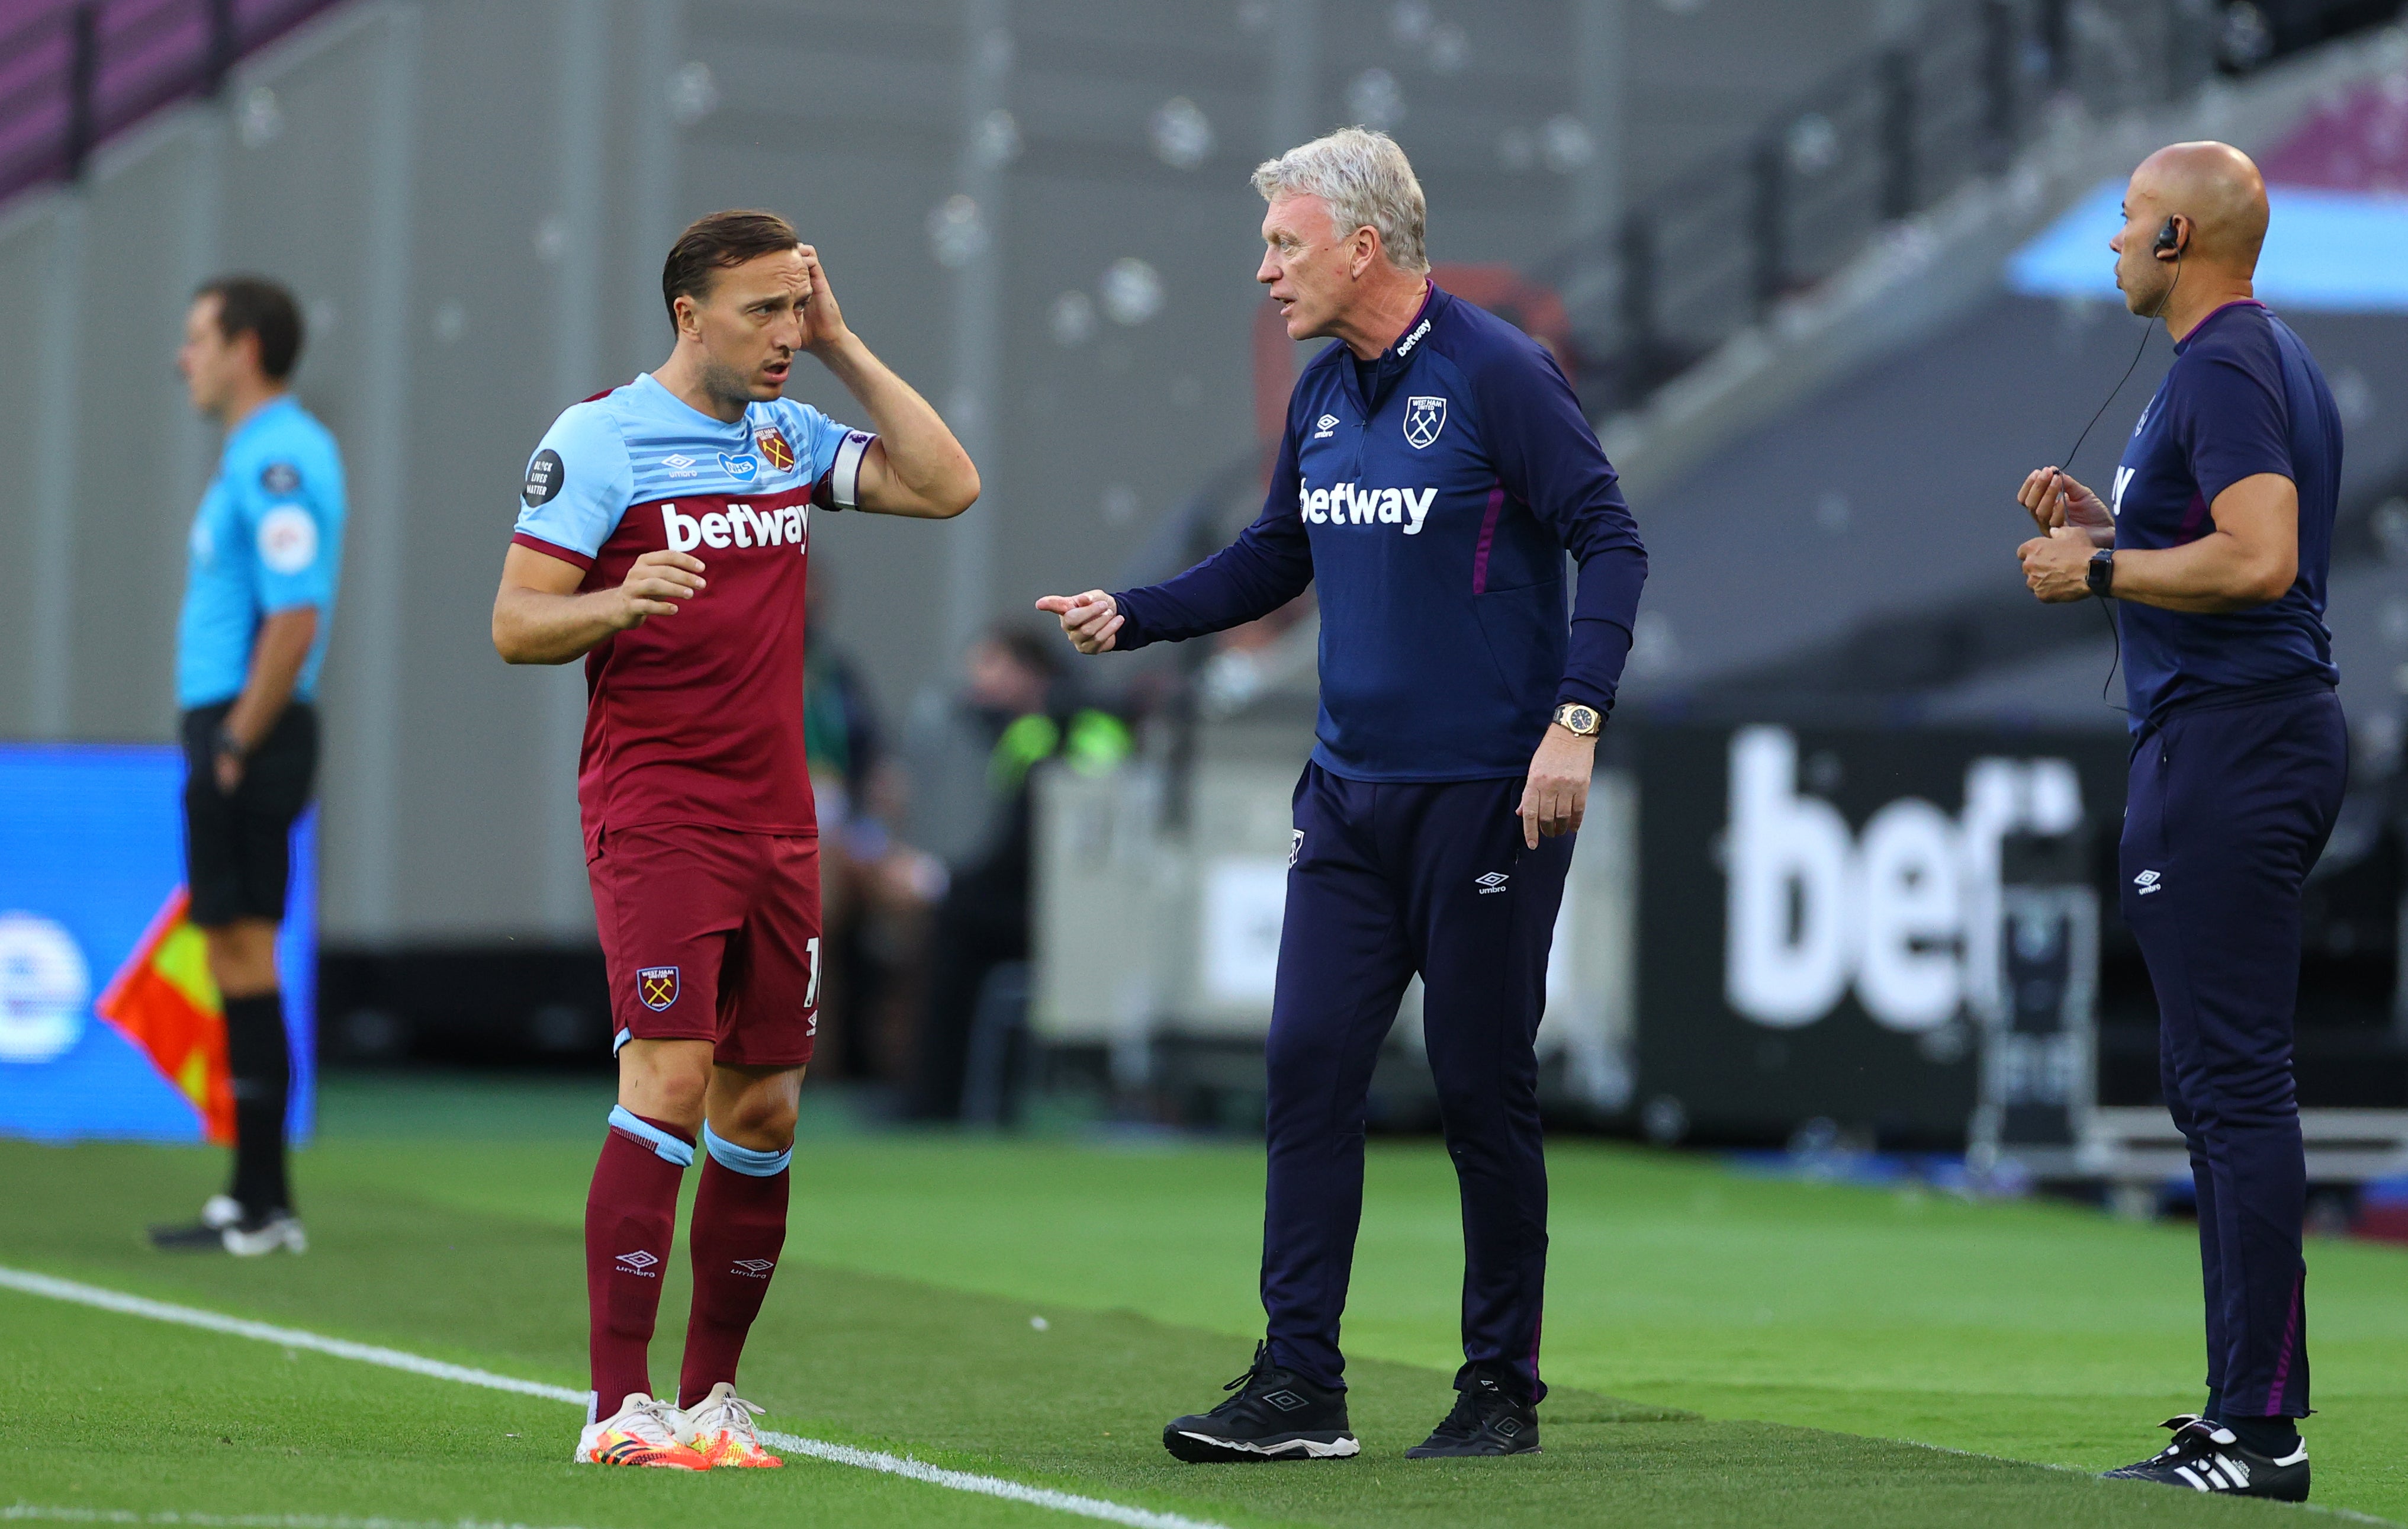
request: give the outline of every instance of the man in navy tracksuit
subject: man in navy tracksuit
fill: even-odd
[[[2268,211],[2262,181],[2246,156],[2222,144],[2194,142],[2159,151],[2132,176],[2116,240],[2118,281],[2133,312],[2164,317],[2178,355],[2128,440],[2107,501],[2049,467],[2029,476],[2020,497],[2049,534],[2022,547],[2028,584],[2043,600],[2115,598],[2134,741],[2120,861],[2123,912],[2140,943],[2159,1004],[2163,1093],[2189,1147],[2199,1207],[2208,1350],[2206,1407],[2167,1421],[2175,1437],[2158,1455],[2107,1474],[2210,1492],[2304,1500],[2310,1484],[2307,1454],[2294,1423],[2310,1413],[2301,1240],[2306,1176],[2291,1064],[2303,879],[2321,855],[2344,790],[2347,742],[2324,613],[2343,446],[2337,409],[2317,366],[2297,335],[2250,296]]]
[[[1264,616],[1316,584],[1322,616],[1319,741],[1297,790],[1289,882],[1268,1048],[1268,1178],[1262,1287],[1268,1338],[1226,1403],[1168,1425],[1165,1445],[1182,1460],[1334,1458],[1359,1452],[1347,1421],[1338,1337],[1360,1211],[1366,1094],[1376,1053],[1413,974],[1425,979],[1426,1044],[1462,1194],[1466,1241],[1462,1366],[1455,1409],[1412,1456],[1504,1454],[1535,1450],[1547,1203],[1534,1057],[1549,947],[1600,727],[1621,674],[1647,563],[1613,470],[1546,351],[1518,330],[1427,281],[1422,193],[1401,151],[1384,136],[1349,128],[1260,166],[1268,252],[1259,271],[1293,338],[1335,337],[1297,382],[1264,512],[1232,546],[1153,588],[1042,599],[1082,653],[1193,638]],[[1581,565],[1576,598],[1566,585],[1566,552]]]

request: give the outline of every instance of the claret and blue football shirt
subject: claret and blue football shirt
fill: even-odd
[[[2185,545],[2214,531],[2212,504],[2230,485],[2260,473],[2287,477],[2298,488],[2298,577],[2283,598],[2244,610],[2219,613],[2181,613],[2128,600],[2117,602],[2131,726],[2136,731],[2166,708],[2223,691],[2309,678],[2337,683],[2324,614],[2343,451],[2339,411],[2318,367],[2300,338],[2261,304],[2245,300],[2225,305],[2202,320],[2176,346],[2176,359],[2133,430],[2107,497],[2114,515],[2116,548],[2158,549]]]
[[[332,435],[288,393],[262,405],[230,432],[192,527],[186,593],[179,623],[177,703],[187,710],[232,700],[246,684],[258,628],[268,615],[308,605],[318,609],[317,635],[296,681],[294,700],[313,700],[332,628],[346,500],[343,466]]]
[[[812,408],[781,398],[752,404],[737,422],[700,413],[647,373],[622,387],[564,411],[529,462],[512,541],[585,570],[581,591],[620,585],[639,555],[663,549],[687,553],[703,562],[706,586],[676,610],[609,638],[587,654],[588,706],[579,790],[589,857],[607,829],[681,822],[793,836],[817,832],[804,743],[803,680],[807,558],[810,508],[853,508],[861,461],[874,437],[836,424]]]
[[[1114,596],[1125,617],[1116,647],[1197,636],[1263,616],[1314,585],[1321,607],[1321,709],[1313,760],[1337,775],[1371,782],[1436,782],[1522,776],[1560,700],[1610,711],[1627,652],[1647,559],[1616,478],[1568,382],[1545,349],[1510,324],[1431,284],[1422,309],[1389,350],[1365,364],[1335,341],[1298,378],[1264,511],[1230,547],[1167,583]],[[1580,564],[1577,599],[1568,599],[1565,554]]]

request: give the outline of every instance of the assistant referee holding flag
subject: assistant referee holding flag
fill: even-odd
[[[2320,857],[2344,795],[2347,742],[2324,613],[2343,448],[2336,404],[2304,343],[2251,294],[2270,209],[2257,166],[2230,146],[2202,141],[2159,150],[2131,176],[2114,249],[2117,281],[2132,312],[2164,319],[2177,356],[2128,440],[2106,502],[2053,466],[2031,473],[2018,496],[2046,533],[2019,549],[2028,584],[2042,601],[2114,598],[2134,737],[2120,863],[2122,912],[2140,943],[2158,1002],[2163,1095],[2188,1146],[2197,1194],[2205,1295],[2208,1391],[2203,1411],[2168,1420],[2175,1437],[2158,1455],[2108,1474],[2208,1492],[2304,1500],[2310,1466],[2294,1421],[2311,1412],[2301,1246],[2306,1171],[2291,1068],[2304,877]]]
[[[227,429],[219,468],[204,495],[191,532],[187,591],[179,627],[177,690],[188,771],[184,802],[191,920],[204,931],[209,972],[222,998],[237,1133],[231,1190],[208,1201],[196,1226],[152,1229],[158,1247],[255,1255],[307,1247],[288,1190],[284,1142],[291,1064],[275,952],[288,892],[290,830],[311,795],[319,744],[314,696],[329,637],[346,498],[342,465],[335,439],[287,390],[304,339],[298,308],[285,288],[258,277],[232,276],[204,284],[189,308],[179,362],[194,405]]]
[[[1268,1337],[1226,1403],[1167,1426],[1165,1447],[1185,1461],[1332,1458],[1359,1452],[1347,1420],[1339,1333],[1361,1204],[1366,1100],[1375,1057],[1412,974],[1425,978],[1426,1046],[1462,1196],[1466,1252],[1458,1402],[1413,1457],[1513,1454],[1537,1449],[1538,1353],[1548,1233],[1535,1046],[1551,938],[1602,724],[1625,662],[1647,562],[1613,473],[1561,371],[1535,340],[1427,280],[1424,195],[1401,150],[1384,135],[1347,128],[1259,166],[1267,253],[1257,272],[1293,339],[1333,338],[1295,385],[1264,511],[1227,550],[1154,588],[1040,599],[1083,654],[1192,638],[1256,619],[1317,585],[1322,616],[1318,743],[1297,790],[1286,903],[1267,1056],[1268,1178],[1262,1287]],[[1567,599],[1566,552],[1581,564],[1576,599]]]

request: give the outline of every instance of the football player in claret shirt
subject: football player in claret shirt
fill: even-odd
[[[532,456],[493,615],[495,648],[510,663],[585,662],[589,700],[579,784],[586,858],[611,993],[620,1090],[588,1197],[586,1238],[595,1410],[575,1451],[578,1462],[683,1468],[781,1464],[762,1448],[734,1372],[783,1244],[797,1090],[816,1033],[821,934],[816,829],[804,743],[803,679],[807,556],[812,511],[856,510],[937,520],[961,513],[979,495],[978,471],[937,412],[848,330],[817,254],[781,217],[734,210],[698,219],[670,251],[662,278],[676,343],[660,369],[564,411]],[[647,1364],[681,1174],[703,1156],[690,1236],[695,1291],[678,1393],[654,1398]],[[855,431],[781,397],[797,351],[809,353],[849,388],[870,429]]]

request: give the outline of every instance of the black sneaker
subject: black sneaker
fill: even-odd
[[[2243,1448],[2231,1431],[2201,1416],[2186,1414],[2168,1420],[2161,1425],[2174,1432],[2172,1441],[2156,1456],[2103,1474],[2101,1479],[2148,1481],[2201,1492],[2302,1502],[2310,1495],[2310,1464],[2304,1441],[2280,1460]]]
[[[1350,1430],[1343,1389],[1325,1389],[1269,1363],[1268,1343],[1258,1343],[1252,1368],[1224,1388],[1236,1393],[1205,1414],[1180,1417],[1165,1426],[1164,1445],[1174,1457],[1189,1463],[1254,1462],[1355,1457],[1360,1451],[1359,1442]]]
[[[174,1252],[209,1252],[222,1253],[225,1251],[223,1226],[202,1221],[189,1225],[154,1225],[149,1229],[148,1235],[151,1246],[159,1250]]]
[[[1484,1457],[1541,1452],[1536,1408],[1504,1391],[1493,1376],[1474,1371],[1468,1386],[1458,1382],[1458,1396],[1454,1407],[1425,1442],[1405,1452],[1408,1459]]]

